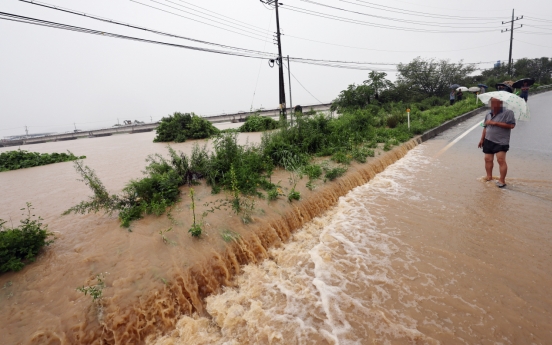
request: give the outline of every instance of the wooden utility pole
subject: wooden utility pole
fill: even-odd
[[[514,28],[514,22],[523,19],[523,15],[522,14],[521,18],[517,17],[514,20],[514,8],[512,11],[512,20],[510,21],[504,22],[503,20],[502,24],[512,23],[511,24],[511,28],[509,29],[501,30],[501,34],[502,33],[510,31],[511,35],[510,42],[508,73],[511,77],[512,75],[512,58],[513,38],[513,33],[515,29],[523,28],[523,24],[521,24],[519,28]]]
[[[279,70],[279,101],[280,115],[282,120],[287,120],[285,91],[284,77],[282,53],[281,40],[281,36],[279,18],[279,4],[277,0],[259,0],[268,5],[275,5],[277,30],[276,34],[277,38],[278,52],[278,61],[277,59]]]

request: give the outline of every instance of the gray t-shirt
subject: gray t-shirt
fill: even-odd
[[[511,129],[507,129],[496,126],[490,125],[486,125],[486,132],[485,139],[500,145],[509,145]],[[484,123],[489,120],[496,122],[498,122],[515,125],[516,123],[514,112],[510,110],[504,110],[499,113],[493,117],[492,113],[488,113],[485,118]]]

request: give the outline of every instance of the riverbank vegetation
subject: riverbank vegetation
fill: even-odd
[[[0,172],[20,169],[62,162],[72,161],[87,158],[84,156],[78,157],[70,153],[43,153],[31,152],[19,149],[20,150],[9,151],[0,153]]]
[[[212,138],[213,148],[210,152],[206,146],[200,146],[196,143],[190,155],[175,151],[169,145],[167,157],[158,154],[149,156],[144,178],[130,181],[120,194],[110,195],[92,169],[83,165],[82,161],[75,161],[76,169],[93,192],[93,196],[65,212],[82,213],[104,211],[108,213],[117,212],[123,226],[128,227],[131,221],[141,218],[146,214],[161,215],[182,197],[179,188],[186,185],[190,186],[205,181],[212,189],[213,195],[224,191],[227,195],[227,204],[246,221],[254,206],[254,198],[276,200],[282,193],[278,191],[279,186],[273,183],[271,177],[275,169],[283,169],[289,171],[294,181],[308,175],[310,184],[324,174],[324,181],[331,181],[344,174],[352,161],[365,162],[367,157],[374,156],[374,149],[379,145],[386,150],[463,113],[479,107],[472,96],[451,106],[430,106],[430,100],[411,104],[411,129],[407,124],[406,106],[403,102],[346,107],[341,108],[342,114],[336,117],[326,114],[308,115],[296,114],[293,126],[286,124],[277,130],[264,133],[260,144],[238,145],[238,132],[217,133]],[[317,157],[331,158],[332,166],[321,166],[316,163]],[[288,196],[288,202],[299,200],[300,196],[294,189]],[[197,229],[191,233],[197,236],[202,233]]]
[[[239,128],[239,132],[258,132],[276,129],[279,125],[278,121],[268,117],[261,116],[257,114],[247,117],[245,123]]]
[[[6,226],[6,221],[0,219],[0,273],[11,271],[20,271],[27,264],[35,261],[42,248],[49,245],[54,241],[53,234],[48,231],[47,226],[42,223],[42,218],[35,216],[32,211],[32,204],[27,203],[26,208],[20,209],[25,212],[25,219],[21,220],[19,226],[10,228]]]
[[[174,114],[162,118],[156,130],[157,135],[154,139],[154,142],[183,142],[189,139],[202,139],[207,138],[220,132],[219,130],[212,125],[212,123],[192,113],[184,113],[175,112]]]

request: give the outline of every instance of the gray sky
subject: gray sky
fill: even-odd
[[[157,120],[176,111],[211,115],[263,108],[276,108],[278,103],[278,69],[269,67],[267,60],[222,55],[79,33],[0,20],[0,137],[24,133],[24,125],[29,126],[29,133],[73,130],[74,121],[79,129],[108,127],[124,119],[148,121]],[[516,15],[525,15],[524,28],[515,32],[513,58],[552,56],[552,2],[547,0],[464,1],[460,2],[397,0],[311,0],[317,3],[375,16],[420,22],[424,25],[367,16],[325,7],[303,0],[282,0],[280,16],[284,54],[292,57],[384,63],[408,62],[417,56],[474,62],[508,60],[509,33],[501,33],[501,20],[510,20],[512,8],[516,8]],[[129,0],[44,0],[45,3],[136,25],[202,40],[277,54],[277,48],[272,42],[272,34],[275,30],[275,13],[256,0],[210,1],[188,0],[140,0],[136,1],[184,16],[188,19],[138,4]],[[1,0],[0,11],[130,36],[213,49],[217,48],[97,21],[13,0]],[[292,63],[291,72],[321,102],[331,102],[348,84],[364,82],[369,72]],[[441,33],[414,32],[354,24],[312,16],[291,10],[291,6],[370,23],[411,29],[436,30]],[[293,103],[304,105],[320,103],[292,78]],[[390,79],[394,79],[393,66],[381,65],[373,68],[389,70]],[[441,31],[472,31],[468,33],[445,33]],[[469,20],[465,17],[489,18],[487,20]],[[195,13],[188,8],[194,8],[208,14]],[[492,62],[479,65],[484,68],[492,67]],[[287,74],[286,75],[286,96],[289,100]],[[372,4],[393,7],[377,9]],[[222,27],[216,28],[190,19]],[[232,24],[227,17],[240,21]],[[224,16],[216,18],[212,11]]]

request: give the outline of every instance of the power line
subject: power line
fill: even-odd
[[[358,4],[345,0],[340,0],[338,1],[351,3],[356,5],[374,9],[378,10],[406,15],[421,17],[436,18],[440,19],[463,20],[474,21],[483,20],[500,19],[503,17],[474,17],[456,16],[452,16],[432,13],[415,11],[411,10],[407,10],[395,7],[381,5],[366,1],[358,0],[355,1],[359,2],[363,4]]]
[[[378,24],[362,21],[352,19],[323,13],[315,11],[304,9],[289,5],[281,7],[284,9],[317,17],[343,22],[366,26],[388,29],[406,31],[414,32],[433,33],[474,33],[491,32],[495,30],[487,30],[465,31],[452,31],[430,30],[402,27],[388,25]]]
[[[232,21],[234,21],[257,29],[262,32],[266,32],[263,28],[244,22],[218,13],[188,2],[182,0],[178,0],[179,2],[188,4],[188,5],[199,8],[206,11],[218,16],[230,19]]]
[[[223,48],[230,49],[263,55],[272,56],[273,54],[268,55],[267,53],[248,49],[225,45],[196,39],[192,38],[164,32],[143,27],[97,16],[80,12],[66,8],[64,8],[36,1],[24,0],[18,0],[25,3],[47,8],[75,15],[82,16],[87,18],[118,25],[153,33],[164,36],[192,41],[198,43],[209,45],[217,46]]]
[[[247,34],[238,32],[221,27],[211,24],[200,21],[196,19],[191,18],[163,9],[153,6],[145,4],[135,0],[130,0],[130,1],[141,5],[147,7],[170,14],[186,19],[201,23],[206,25],[220,29],[240,35],[251,38],[253,39],[262,41],[262,39],[258,37],[251,36]]]
[[[334,6],[327,5],[310,0],[300,0],[300,1],[315,5],[324,7],[336,10],[370,17],[400,22],[418,25],[430,26],[450,28],[459,28],[482,29],[480,28],[486,29],[491,28],[487,26],[485,27],[466,27],[466,23],[461,23],[456,25],[462,25],[462,27],[450,26],[454,23],[439,23],[416,21],[410,20],[397,18],[387,17],[370,14],[362,12],[354,11]],[[344,2],[352,3],[348,1],[344,1]],[[493,21],[488,23],[494,23]],[[482,24],[481,22],[477,24]]]
[[[353,46],[344,45],[309,39],[285,34],[284,36],[297,39],[323,44],[341,47],[356,49],[384,52],[403,53],[429,53],[448,52],[452,52],[484,48],[506,42],[507,40],[490,44],[475,47],[460,49],[448,50],[426,51],[413,51],[391,50],[385,50]]]
[[[306,91],[315,99],[321,104],[323,104],[324,103],[317,98],[307,89],[304,86],[295,76],[294,74],[290,72],[289,68],[284,63],[284,65],[288,71],[299,84],[302,88]]]
[[[214,18],[216,19],[206,17],[181,9],[160,2],[155,0],[149,0],[152,2],[174,9],[178,11],[196,16],[203,19],[210,20],[218,24],[225,25],[238,30],[241,30],[250,34],[257,35],[263,35],[267,33],[262,30],[252,28],[248,28],[247,26],[240,24],[236,24],[224,19]],[[164,0],[164,1],[179,7],[188,8],[188,7],[174,2],[170,0]],[[204,13],[193,9],[191,10],[196,12]],[[209,16],[214,17],[212,14],[206,14]],[[229,22],[231,24],[223,23],[225,22]],[[236,26],[238,26],[244,27],[242,28]],[[218,20],[223,20],[221,21]]]
[[[252,58],[265,59],[265,56],[253,55],[251,53],[241,52],[226,51],[204,48],[177,44],[152,40],[145,39],[131,36],[116,34],[104,31],[100,31],[91,29],[63,24],[55,22],[46,21],[34,18],[21,16],[4,12],[0,12],[0,19],[4,20],[36,25],[72,31],[115,38],[125,39],[135,41],[146,43],[156,44],[187,49],[191,50],[207,52],[219,54]]]
[[[548,46],[536,44],[527,42],[517,39],[516,40],[516,41],[531,45],[537,46],[541,47],[552,48],[552,46]]]

